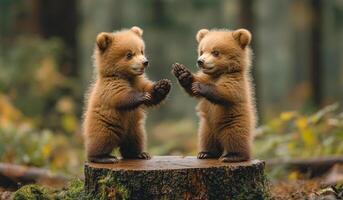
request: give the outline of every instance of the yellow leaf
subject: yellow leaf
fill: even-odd
[[[288,112],[282,112],[280,115],[281,120],[286,121],[287,121],[293,118],[296,114],[294,111],[290,111]]]
[[[46,158],[51,154],[51,150],[52,150],[50,146],[48,144],[43,146],[42,151],[44,158]]]
[[[299,117],[296,121],[296,123],[297,127],[301,130],[305,129],[307,126],[308,122],[307,118],[303,117]]]
[[[310,130],[312,129],[307,128],[305,130],[304,128],[301,132],[302,137],[304,142],[306,146],[312,146],[316,144],[316,140],[312,131]]]

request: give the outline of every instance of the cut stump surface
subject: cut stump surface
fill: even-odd
[[[216,159],[212,159],[200,160],[195,157],[167,156],[156,156],[149,160],[121,160],[117,163],[113,164],[107,164],[85,163],[85,188],[86,194],[93,198],[102,199],[201,199],[263,199],[267,198],[267,182],[264,173],[265,162],[256,160],[238,163],[223,163]]]

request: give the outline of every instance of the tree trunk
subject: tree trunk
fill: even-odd
[[[322,55],[321,51],[322,47],[322,37],[321,33],[322,29],[322,1],[320,0],[311,0],[312,10],[312,17],[313,17],[312,21],[311,36],[310,67],[310,77],[312,93],[313,98],[313,102],[315,106],[320,107],[322,104],[323,89],[322,91],[323,79],[322,81],[323,73],[321,55]]]
[[[61,175],[55,175],[45,169],[33,167],[24,166],[4,163],[0,163],[0,187],[13,188],[17,189],[23,185],[30,184],[38,184],[57,188],[61,188],[66,185],[69,180],[68,178]]]
[[[214,199],[218,200],[223,199],[265,199],[267,196],[267,182],[264,173],[264,162],[257,160],[239,163],[223,163],[215,159],[199,160],[194,157],[164,156],[157,156],[149,160],[122,160],[118,163],[114,164],[104,164],[86,163],[85,168],[85,193],[95,199]]]

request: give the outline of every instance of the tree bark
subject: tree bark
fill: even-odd
[[[267,181],[264,174],[264,162],[257,160],[239,163],[223,163],[216,159],[199,160],[194,157],[162,156],[157,156],[149,160],[122,160],[115,164],[105,164],[85,163],[85,188],[86,194],[96,199],[214,199],[218,200],[223,199],[263,199],[267,198]]]
[[[312,10],[312,17],[311,38],[310,65],[310,77],[312,93],[313,98],[313,102],[316,107],[320,107],[322,105],[323,87],[322,89],[323,81],[322,79],[323,75],[322,62],[321,58],[322,52],[321,54],[322,44],[322,0],[311,0]]]

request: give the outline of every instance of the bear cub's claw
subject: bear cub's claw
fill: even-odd
[[[176,77],[182,86],[187,86],[191,84],[193,80],[192,74],[184,65],[177,63],[176,63],[172,65],[172,72]]]
[[[228,153],[228,154],[221,156],[220,159],[222,162],[240,162],[247,161],[250,159],[243,156],[238,153]]]
[[[145,152],[141,152],[141,153],[137,155],[138,160],[139,159],[143,159],[147,160],[151,159],[151,157],[149,153]]]

